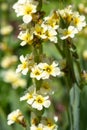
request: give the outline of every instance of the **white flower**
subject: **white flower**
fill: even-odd
[[[41,124],[38,124],[38,126],[32,125],[30,128],[30,130],[43,130],[43,124],[39,123]]]
[[[29,87],[28,92],[29,90],[29,92],[25,94],[25,95],[20,98],[20,101],[27,100],[27,102],[30,106],[32,104],[34,100],[34,95],[36,94],[36,90],[33,86]]]
[[[5,25],[7,26],[2,26],[0,30],[0,33],[3,35],[8,35],[13,31],[13,27],[10,25]]]
[[[58,10],[58,12],[63,19],[66,23],[70,24],[70,22],[71,22],[73,17],[72,6],[70,4],[67,8],[60,10]]]
[[[30,124],[31,123],[33,125],[37,125],[39,120],[38,119],[37,115],[35,114],[37,113],[31,112]]]
[[[60,29],[60,38],[63,40],[69,38],[67,37],[74,38],[74,35],[78,33],[77,29],[73,26],[69,26],[68,29]]]
[[[36,23],[35,28],[34,34],[39,37],[43,39],[46,39],[46,34],[47,26],[42,25],[44,24],[41,25],[37,24]]]
[[[16,122],[19,123],[23,122],[24,117],[19,109],[18,109],[14,111],[8,115],[7,120],[8,120],[7,124],[10,125]]]
[[[3,73],[4,81],[8,83],[11,83],[12,87],[15,89],[19,87],[20,87],[24,88],[26,85],[26,80],[20,77],[22,76],[14,71],[16,70],[9,69],[9,70]]]
[[[23,16],[24,14],[23,19],[24,23],[28,23],[31,22],[32,18],[32,14],[36,12],[36,5],[31,4],[28,4],[24,5],[23,9],[24,7],[23,11],[24,9],[24,13]]]
[[[79,13],[74,13],[73,16],[74,14],[73,19],[71,23],[71,25],[75,26],[79,32],[80,31],[81,31],[83,27],[87,26],[86,25],[85,16],[81,15],[77,14]]]
[[[3,68],[7,68],[11,66],[12,65],[18,61],[16,60],[18,60],[16,55],[9,55],[7,56],[6,56],[2,59],[1,64],[1,65]]]
[[[42,70],[37,66],[39,65],[37,65],[33,66],[33,68],[31,70],[30,77],[33,78],[37,78],[35,79],[40,80],[43,76],[43,70]]]
[[[44,18],[44,23],[48,26],[50,26],[54,29],[58,29],[59,25],[59,18],[60,20],[59,15],[57,12],[58,11],[53,11],[55,12],[50,12],[52,13],[48,16]]]
[[[32,44],[33,34],[28,32],[29,31],[21,31],[18,36],[19,39],[24,40],[21,42],[21,46],[23,46],[27,44],[30,44],[28,45]]]
[[[23,20],[25,24],[26,22],[26,24],[30,22],[31,22],[32,18],[32,14],[35,13],[36,13],[37,9],[36,11],[37,5],[34,1],[28,0],[29,1],[25,0],[22,0],[24,1],[20,0],[13,5],[13,9],[15,9],[15,13],[16,12],[18,17],[21,16],[23,16]]]
[[[54,62],[50,65],[46,63],[41,63],[38,65],[42,70],[43,68],[44,73],[43,71],[43,75],[42,79],[48,79],[50,75],[55,76],[53,77],[59,76],[61,72],[60,71],[59,66],[58,68],[58,63]]]
[[[44,119],[40,122],[42,123],[44,127],[43,126],[43,130],[57,130],[57,128],[58,128],[53,119],[49,118],[42,118]]]
[[[40,93],[45,95],[49,94],[53,94],[54,93],[53,89],[47,81],[44,81],[41,86],[39,91]]]
[[[49,99],[48,100],[49,96],[42,97],[44,96],[40,95],[36,95],[35,98],[34,103],[33,101],[32,107],[38,110],[42,110],[44,108],[42,107],[48,108],[49,107],[51,103]]]
[[[22,72],[23,75],[26,75],[28,71],[28,64],[27,57],[24,57],[22,54],[20,57],[20,60],[22,64],[19,64],[17,70],[16,68],[16,73],[21,72]]]
[[[52,42],[57,43],[57,35],[56,37],[57,33],[51,26],[48,26],[46,33],[47,39],[48,39]]]

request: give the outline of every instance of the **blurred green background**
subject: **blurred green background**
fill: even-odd
[[[31,84],[31,80],[29,79],[29,75],[25,76],[20,76],[22,80],[27,83],[24,87],[21,87],[20,83],[18,81],[16,85],[16,88],[13,82],[8,82],[5,77],[9,77],[8,73],[10,69],[11,70],[15,71],[19,62],[18,57],[22,54],[26,54],[31,52],[30,46],[26,46],[22,48],[20,45],[20,41],[18,40],[17,36],[19,32],[19,26],[22,22],[20,18],[17,18],[15,13],[13,9],[12,8],[13,4],[18,0],[0,0],[0,130],[23,130],[23,129],[20,125],[16,124],[12,126],[8,126],[7,123],[7,116],[10,112],[19,108],[23,113],[27,119],[28,121],[29,119],[30,112],[29,112],[27,104],[24,102],[20,103],[19,99],[24,93]],[[56,81],[56,79],[52,84],[55,89],[55,93],[53,97],[54,108],[59,119],[59,130],[69,130],[68,127],[68,119],[65,104],[67,100],[66,93],[66,88],[65,83],[62,78],[61,78]],[[46,11],[46,15],[47,15],[54,9],[63,8],[70,4],[72,4],[79,12],[87,17],[87,1],[85,0],[43,0],[43,5],[42,10]],[[78,54],[79,54],[80,63],[83,70],[87,71],[87,26],[85,29],[76,36],[74,40],[74,44],[76,45]],[[85,80],[86,78],[85,84],[82,85],[81,93],[80,112],[80,129],[83,130],[87,130],[87,80],[87,75],[85,75]],[[50,45],[49,43],[43,45],[44,52],[48,57],[52,57],[57,60],[62,60],[60,53],[58,53],[54,45]],[[12,57],[10,56],[14,56],[14,54],[16,58],[17,59],[12,61]],[[6,57],[10,58],[6,60]],[[15,72],[14,73],[13,75],[15,75]]]

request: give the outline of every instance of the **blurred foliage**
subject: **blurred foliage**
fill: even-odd
[[[25,46],[22,50],[22,48],[19,43],[21,42],[17,39],[17,36],[19,32],[19,27],[18,27],[21,22],[20,23],[20,18],[17,19],[16,14],[15,15],[13,8],[12,10],[12,5],[18,0],[0,0],[0,61],[1,63],[4,57],[4,56],[11,55],[15,55],[18,57],[22,54],[24,54],[29,53],[31,49],[30,48],[29,46]],[[7,115],[12,111],[18,108],[22,111],[27,119],[29,118],[29,114],[28,107],[24,102],[22,104],[19,100],[22,95],[23,95],[24,91],[26,91],[28,86],[31,85],[31,80],[29,80],[29,76],[25,77],[27,83],[27,87],[23,88],[21,88],[13,89],[11,84],[9,83],[4,82],[3,71],[9,70],[7,69],[2,67],[0,63],[0,130],[23,130],[23,128],[22,127],[18,125],[14,125],[9,127],[7,124]],[[75,38],[74,43],[76,45],[78,54],[79,54],[80,64],[81,62],[82,71],[86,70],[85,71],[83,78],[83,81],[85,77],[85,85],[82,83],[80,96],[81,94],[80,105],[80,130],[87,130],[87,84],[87,73],[86,75],[87,67],[87,27]],[[61,78],[51,84],[54,86],[56,91],[54,95],[52,101],[53,99],[54,106],[56,111],[56,115],[58,115],[59,119],[59,123],[61,127],[60,126],[59,130],[69,130],[68,127],[68,119],[66,111],[65,104],[67,104],[67,92],[65,84],[65,81]],[[46,15],[48,15],[52,9],[62,8],[66,6],[66,5],[73,4],[75,8],[76,9],[80,11],[80,13],[85,15],[86,17],[87,15],[87,1],[85,0],[44,0],[44,4],[43,5],[42,10],[46,11]],[[62,60],[60,53],[58,53],[54,45],[47,43],[48,44],[43,44],[43,49],[46,54],[48,57],[52,56],[53,58],[58,60]],[[11,32],[6,34],[2,34],[1,31],[1,30],[4,26],[8,26],[9,25],[13,28]],[[78,8],[79,4],[83,3],[86,9],[85,13],[83,10],[82,10]],[[18,62],[14,64],[14,65],[10,67],[16,69]],[[49,52],[48,50],[49,48]]]

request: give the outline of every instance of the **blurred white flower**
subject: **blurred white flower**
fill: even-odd
[[[8,35],[13,31],[13,27],[10,25],[5,25],[7,26],[2,26],[0,29],[0,34],[3,35]]]
[[[22,72],[23,75],[26,75],[28,71],[28,64],[27,57],[24,57],[22,54],[20,57],[20,60],[22,64],[19,64],[16,70],[16,73]]]
[[[40,124],[37,125],[39,126],[31,125],[30,130],[45,130],[43,128],[43,124],[40,123]]]
[[[44,24],[48,26],[50,26],[54,29],[58,29],[59,25],[60,18],[58,13],[56,12],[58,11],[53,11],[55,12],[50,12],[52,13],[48,16],[44,18]]]
[[[42,123],[44,127],[43,126],[43,130],[57,130],[58,128],[58,127],[53,119],[52,119],[48,117],[47,118],[43,118],[41,122]]]
[[[52,42],[57,43],[57,35],[56,37],[57,33],[55,29],[54,29],[50,26],[48,26],[46,33],[47,39],[48,39]]]
[[[22,88],[26,87],[26,80],[22,78],[21,79],[21,75],[16,73],[14,70],[11,69],[7,70],[7,71],[3,73],[4,81],[8,83],[11,83],[13,88],[15,89],[19,87],[23,87]]]
[[[78,15],[80,14],[75,12],[73,15],[74,15],[73,18],[72,23],[71,21],[71,25],[75,26],[79,32],[80,31],[81,31],[83,27],[87,26],[86,25],[85,16],[83,15]]]
[[[1,62],[1,66],[4,68],[7,68],[11,66],[12,65],[17,62],[18,59],[16,55],[10,55],[3,57],[3,58]]]
[[[39,92],[40,93],[45,95],[49,94],[53,94],[54,92],[54,91],[50,84],[46,81],[44,81],[41,86]]]
[[[60,37],[62,40],[66,39],[70,37],[70,38],[74,38],[74,35],[78,33],[77,29],[73,26],[69,26],[68,29],[60,29],[59,33],[60,31]]]
[[[23,115],[19,109],[18,109],[14,111],[8,115],[7,120],[8,120],[7,124],[10,125],[16,122],[17,123],[23,124],[22,123],[24,119],[24,116]]]

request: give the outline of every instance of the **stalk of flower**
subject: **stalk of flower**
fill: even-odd
[[[48,84],[44,84],[47,78],[49,80],[51,76],[56,78],[56,77],[61,75],[61,71],[59,65],[58,67],[58,62],[53,61],[51,64],[44,62],[42,58],[40,58],[41,53],[43,53],[41,49],[42,47],[42,42],[47,41],[52,42],[53,44],[58,42],[57,36],[58,37],[60,37],[60,42],[61,40],[64,45],[62,45],[62,51],[64,51],[65,56],[62,58],[66,58],[66,67],[69,66],[67,74],[66,72],[65,72],[67,76],[65,77],[69,77],[67,83],[72,88],[72,84],[76,83],[76,78],[74,72],[72,55],[70,49],[69,47],[68,49],[67,39],[70,38],[74,38],[75,34],[79,33],[86,24],[84,16],[80,16],[79,13],[75,12],[72,10],[72,6],[68,6],[67,8],[60,10],[55,11],[50,14],[51,15],[44,18],[43,16],[45,15],[40,16],[41,9],[40,5],[42,5],[42,1],[28,0],[19,0],[13,7],[18,17],[22,16],[23,21],[26,25],[30,25],[31,26],[26,26],[26,29],[20,32],[18,38],[22,40],[21,45],[22,46],[26,45],[27,44],[31,45],[34,51],[33,52],[34,58],[31,56],[26,55],[25,58],[22,54],[20,57],[21,64],[19,64],[16,70],[17,73],[20,72],[24,75],[27,75],[28,72],[30,72],[30,78],[32,78],[33,87],[29,87],[29,88],[28,92],[22,97],[21,96],[20,101],[26,100],[28,105],[33,109],[30,110],[35,112],[34,113],[37,117],[38,121],[36,122],[32,121],[31,123],[30,130],[39,130],[37,129],[44,130],[57,130],[57,126],[53,118],[51,121],[50,119],[46,117],[44,119],[42,113],[46,114],[45,113],[45,110],[50,108],[49,107],[51,106],[51,102],[49,98],[49,93],[45,90],[50,88]],[[9,124],[19,121],[19,119],[16,115],[16,119],[12,118],[11,119],[12,122],[8,123]],[[41,46],[34,46],[35,44],[39,44]],[[43,112],[39,113],[39,117],[36,112]],[[63,21],[64,25],[62,23],[61,25],[61,20]],[[71,73],[72,75],[72,79],[70,79]],[[36,21],[35,19],[36,15],[37,17]],[[38,80],[39,84],[36,84]],[[69,59],[71,61],[68,61],[68,57]],[[63,40],[65,41],[63,43],[62,39]],[[44,90],[43,94],[42,90]],[[33,33],[32,31],[33,28]],[[44,86],[46,87],[41,87]]]
[[[50,71],[50,74],[46,73],[46,67],[41,69],[40,64],[41,63],[37,64],[38,62],[36,58],[35,62],[37,62],[32,64],[32,61],[29,56],[25,56],[25,58],[22,54],[20,57],[21,64],[19,64],[16,70],[17,74],[18,72],[22,72],[23,75],[26,75],[30,70],[30,77],[34,79],[35,77],[37,81],[38,80],[47,78],[48,79],[51,74],[53,76],[60,75],[55,72],[56,70],[59,74],[60,73],[60,69],[56,66],[59,64],[53,63],[51,64],[53,65],[49,65],[45,63],[43,63],[44,65],[46,64]],[[29,105],[34,109],[39,110],[37,111],[42,111],[42,110],[50,107],[51,101],[49,99],[49,95],[46,93],[45,95],[41,94],[39,90],[37,92],[37,85],[33,86],[35,87],[30,87],[29,90],[24,96],[20,98],[20,101],[26,100]],[[22,1],[20,0],[12,7],[14,8],[16,13],[17,13],[17,16],[23,16],[23,19],[24,23],[29,24],[33,19],[34,13],[35,15],[37,11],[36,9],[38,4],[35,4],[34,1],[30,0],[31,1],[25,0]],[[42,22],[41,24],[38,24],[38,20],[37,23],[33,24],[31,24],[31,28],[33,27],[35,28],[34,35],[40,38],[41,39],[45,40],[49,40],[53,42],[57,42],[56,36],[57,34],[56,30],[50,26],[42,26]],[[31,30],[29,27],[29,32],[27,28],[25,30],[20,32],[18,38],[22,40],[21,46],[23,46],[27,44],[27,43],[31,45],[34,39],[32,32],[31,34]],[[38,130],[41,127],[39,123],[38,125]],[[31,62],[31,69],[29,69],[30,65]],[[57,24],[56,26],[55,28],[57,28]],[[34,57],[36,54],[35,52]],[[41,114],[40,117],[42,116]],[[40,123],[40,120],[39,121]],[[34,130],[34,127],[33,128]]]

